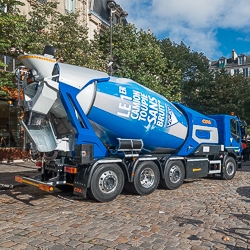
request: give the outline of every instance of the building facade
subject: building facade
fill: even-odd
[[[58,11],[63,14],[66,14],[70,12],[79,11],[80,15],[79,16],[79,22],[81,21],[88,29],[88,36],[89,40],[93,39],[95,32],[100,32],[108,26],[110,25],[110,15],[111,11],[107,5],[108,0],[60,0],[58,6]],[[32,5],[37,4],[44,4],[52,0],[20,0],[26,5],[21,7],[20,8],[21,14],[27,15],[32,9]],[[124,11],[120,5],[116,4],[115,9],[113,12],[113,23],[116,24],[124,21],[124,17],[123,15]],[[126,18],[125,21],[126,24]],[[114,2],[116,1],[111,1]]]
[[[113,25],[122,22],[126,25],[126,19],[124,19],[124,10],[113,1],[109,0],[60,0],[58,6],[58,11],[63,14],[66,14],[73,11],[79,11],[79,21],[88,28],[88,39],[90,40],[94,38],[95,31],[99,33],[107,27],[111,25],[111,19]],[[14,151],[10,151],[9,149],[20,149],[24,151],[26,146],[27,138],[18,121],[18,117],[21,115],[20,110],[16,108],[5,99],[0,97],[0,159],[0,163],[8,155],[15,158]],[[28,14],[32,9],[32,5],[37,4],[44,4],[52,0],[21,0],[25,5],[20,7],[20,14],[28,16]],[[16,66],[13,58],[5,56],[1,56],[0,58],[7,66],[1,69],[5,71],[14,72]],[[108,8],[107,2],[115,3],[115,9],[112,10]]]
[[[232,49],[231,58],[222,57],[217,60],[213,61],[210,62],[210,66],[211,70],[216,71],[217,71],[223,68],[232,76],[236,76],[240,74],[241,74],[245,77],[250,77],[250,56],[245,55],[243,54],[237,55],[236,51]]]
[[[79,22],[86,26],[88,30],[88,40],[93,40],[95,32],[100,33],[106,28],[110,26],[111,15],[111,11],[107,5],[108,0],[60,0],[58,6],[58,11],[63,14],[66,14],[73,11],[79,11]],[[20,14],[28,16],[28,12],[32,11],[32,7],[35,4],[44,4],[52,0],[21,0],[24,4],[24,6],[20,6]],[[124,25],[127,23],[126,18],[124,15],[125,12],[120,5],[116,4],[115,11],[112,11],[112,24],[123,23]],[[7,66],[3,68],[3,70],[11,72],[15,70],[16,65],[14,59],[9,57],[4,56],[0,56],[0,58]]]

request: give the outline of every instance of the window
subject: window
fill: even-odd
[[[114,16],[114,21],[113,19],[114,24],[118,24],[120,19],[119,16],[115,15]]]
[[[245,57],[243,56],[239,56],[238,59],[238,65],[244,65],[245,61]]]
[[[239,74],[239,69],[235,69],[234,72],[234,76],[240,75]]]
[[[244,77],[248,77],[249,76],[248,73],[248,68],[243,68],[243,75]]]
[[[234,139],[234,141],[235,139],[238,143],[240,138],[239,130],[240,132],[237,121],[233,119],[231,119],[230,122],[231,135]]]
[[[2,69],[5,71],[14,72],[15,70],[15,59],[11,58],[13,57],[5,56],[0,56],[0,61],[1,61],[7,65],[7,66],[4,67],[0,67],[0,71]]]
[[[47,0],[38,0],[38,2],[40,2],[42,4],[46,4],[47,2]]]
[[[226,62],[225,58],[221,58],[220,60],[219,58],[219,68],[222,68],[226,66]]]
[[[0,12],[1,11],[5,13],[7,13],[7,5],[5,4],[6,5],[2,5],[4,6],[0,8]]]
[[[76,7],[75,0],[66,0],[66,13],[74,12]]]

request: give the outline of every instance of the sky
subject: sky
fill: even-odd
[[[127,21],[135,25],[137,29],[142,29],[146,31],[150,28],[151,32],[159,39],[170,38],[171,41],[180,44],[181,41],[192,50],[202,53],[211,60],[217,60],[221,57],[231,58],[233,48],[237,54],[241,54],[250,55],[250,0],[115,0],[124,10],[128,12]]]

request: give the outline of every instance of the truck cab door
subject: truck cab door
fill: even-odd
[[[229,141],[229,145],[227,145],[225,146],[229,149],[231,149],[236,153],[241,152],[241,130],[240,125],[238,120],[234,118],[230,118],[230,128]],[[228,146],[230,147],[227,147]]]

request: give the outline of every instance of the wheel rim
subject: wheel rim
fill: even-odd
[[[106,171],[104,172],[103,172],[99,179],[99,184],[100,190],[104,193],[109,193],[116,189],[118,180],[117,175],[112,171]]]
[[[176,183],[180,181],[181,177],[181,170],[179,166],[175,165],[171,167],[169,174],[170,181],[173,183]]]
[[[233,175],[234,171],[234,164],[231,162],[229,162],[226,167],[226,171],[229,176]]]
[[[153,186],[153,185],[155,181],[155,176],[154,171],[150,168],[146,168],[141,172],[140,177],[140,181],[141,185],[145,188],[149,188],[149,187]]]

